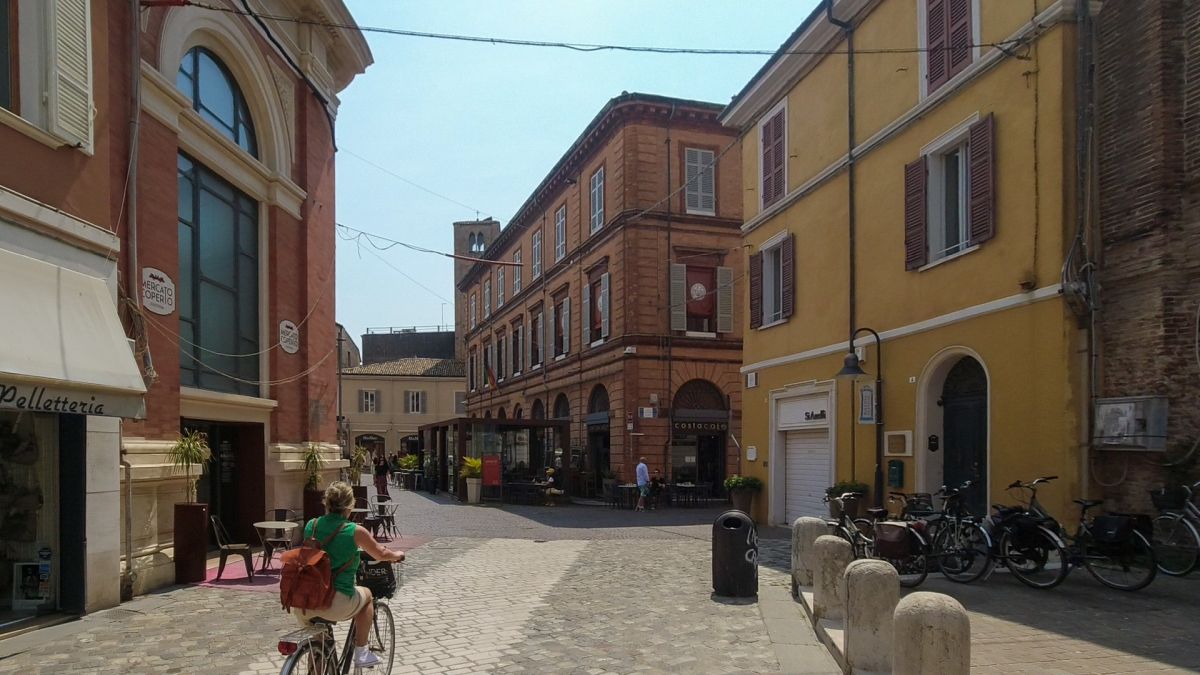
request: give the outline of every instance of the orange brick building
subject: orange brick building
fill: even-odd
[[[568,438],[557,438],[549,430],[505,447],[503,461],[509,471],[536,473],[545,467],[570,465],[569,491],[578,495],[596,495],[607,472],[631,481],[639,455],[673,480],[718,484],[738,467],[737,446],[729,439],[739,434],[742,311],[737,302],[744,264],[741,248],[740,150],[734,134],[717,123],[720,105],[642,94],[624,94],[609,101],[501,231],[490,221],[455,223],[456,251],[496,262],[468,265],[458,278],[457,312],[468,371],[468,415],[477,418],[570,419]]]

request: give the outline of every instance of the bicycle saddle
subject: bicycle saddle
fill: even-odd
[[[1074,502],[1079,505],[1086,509],[1102,504],[1104,500],[1095,500],[1075,499]]]

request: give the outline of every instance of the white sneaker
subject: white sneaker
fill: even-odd
[[[368,648],[356,648],[355,659],[355,666],[359,668],[373,668],[383,662],[379,656]]]

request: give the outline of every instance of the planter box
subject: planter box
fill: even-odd
[[[465,478],[467,497],[467,502],[471,504],[479,504],[481,500],[481,478]]]
[[[748,515],[752,514],[753,499],[756,493],[754,490],[742,489],[736,489],[729,492],[732,503],[734,509],[744,512]]]
[[[209,532],[208,504],[202,503],[176,503],[174,507],[175,583],[180,584],[201,582],[205,580]]]

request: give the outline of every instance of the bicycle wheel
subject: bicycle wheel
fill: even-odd
[[[1018,533],[1008,529],[1003,532],[999,544],[1000,558],[1017,579],[1030,587],[1038,589],[1048,589],[1058,585],[1066,578],[1069,568],[1066,550],[1048,530],[1040,526]]]
[[[949,580],[959,583],[968,583],[976,581],[987,573],[993,564],[989,537],[981,525],[973,522],[964,521],[950,524],[940,529],[935,537],[933,545],[933,558],[937,561],[942,574]]]
[[[1083,564],[1093,576],[1104,585],[1119,590],[1132,591],[1144,588],[1154,579],[1157,569],[1152,545],[1141,533],[1134,531],[1130,541],[1114,544],[1102,544],[1089,539],[1083,547]]]
[[[1181,514],[1162,514],[1153,521],[1153,546],[1158,569],[1163,573],[1173,576],[1183,576],[1194,570],[1200,563],[1200,535],[1194,525]]]
[[[318,643],[309,642],[300,646],[297,651],[289,656],[285,661],[279,675],[337,675],[336,655],[330,653],[329,658],[325,658],[325,652]]]
[[[853,523],[857,531],[858,537],[852,542],[855,546],[855,552],[856,558],[866,558],[874,556],[874,526],[872,521],[863,518],[853,519]]]
[[[927,552],[929,547],[922,538],[914,532],[909,530],[910,545],[913,553],[904,558],[889,561],[896,568],[899,575],[899,582],[902,587],[911,588],[918,586],[927,578],[929,568]]]
[[[384,602],[376,601],[374,606],[375,612],[374,619],[367,646],[380,657],[381,663],[375,667],[374,675],[390,675],[393,666],[395,653],[395,629],[393,616],[389,606]]]

